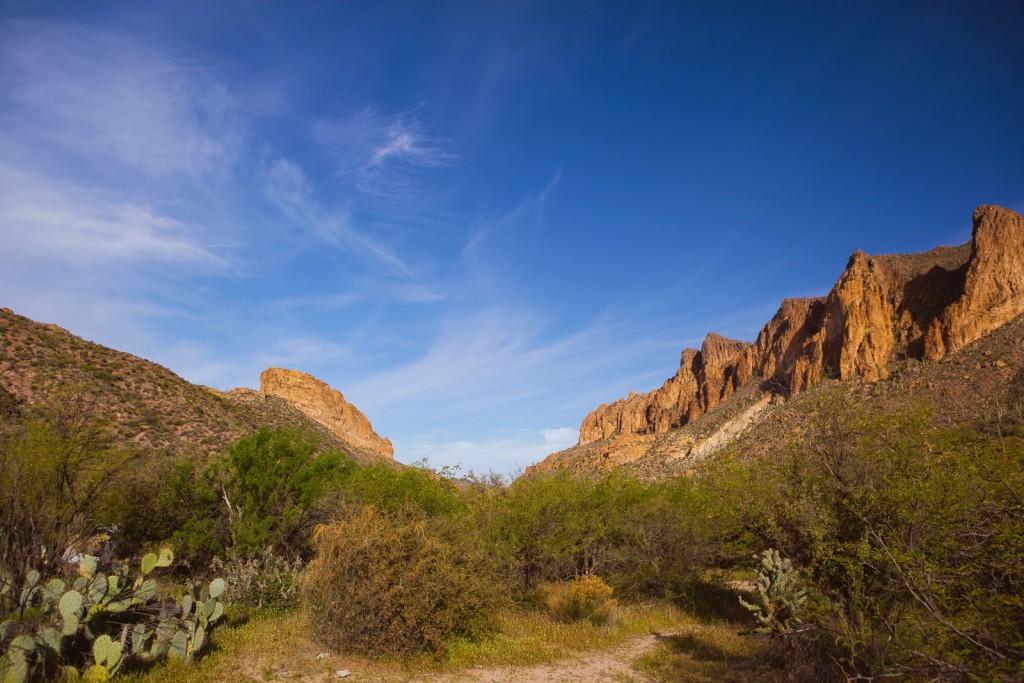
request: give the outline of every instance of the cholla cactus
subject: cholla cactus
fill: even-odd
[[[787,634],[793,632],[793,627],[801,623],[798,614],[799,607],[806,601],[806,591],[799,588],[799,575],[788,559],[783,559],[777,550],[769,549],[753,557],[760,562],[753,603],[747,602],[741,596],[738,601],[754,615],[759,624],[757,632]]]

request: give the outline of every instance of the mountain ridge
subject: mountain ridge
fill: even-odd
[[[1024,313],[1024,217],[1004,207],[981,205],[972,214],[972,241],[955,247],[941,246],[922,253],[869,256],[859,249],[851,255],[840,277],[826,296],[783,300],[776,314],[762,328],[753,343],[739,342],[711,332],[699,349],[683,349],[677,373],[657,389],[601,405],[582,420],[578,445],[550,455],[528,471],[537,472],[565,466],[573,451],[592,444],[600,445],[602,467],[632,462],[652,447],[639,437],[664,435],[701,419],[749,384],[758,386],[762,399],[770,394],[777,401],[808,390],[825,379],[874,382],[889,377],[893,362],[904,358],[933,363],[960,350]]]

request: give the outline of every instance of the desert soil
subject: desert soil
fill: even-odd
[[[441,683],[528,683],[596,681],[603,682],[645,681],[649,680],[635,672],[631,664],[639,657],[656,646],[660,640],[669,636],[661,634],[646,634],[609,649],[584,653],[579,656],[549,664],[525,666],[486,668],[477,668],[455,674],[439,674],[428,679]]]

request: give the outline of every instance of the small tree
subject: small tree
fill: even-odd
[[[19,421],[0,434],[0,570],[4,580],[19,586],[25,583],[29,571],[34,569],[46,575],[54,573],[67,556],[90,550],[90,541],[103,531],[97,518],[106,497],[110,496],[121,476],[139,457],[139,452],[115,448],[109,424],[98,418],[95,399],[74,386],[51,392],[44,402],[33,406]]]
[[[256,557],[269,547],[277,555],[291,559],[306,549],[310,532],[324,518],[323,501],[351,467],[351,461],[341,453],[332,451],[317,454],[318,441],[299,432],[262,429],[231,444],[224,458],[199,475],[185,464],[168,482],[167,490],[193,512],[173,538],[175,545],[181,548],[190,564],[201,567],[217,555],[235,555],[244,558]]]

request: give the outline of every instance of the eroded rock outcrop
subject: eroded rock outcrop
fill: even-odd
[[[701,350],[683,349],[680,365],[674,377],[666,381],[660,389],[644,394],[631,393],[629,397],[600,407],[585,418],[580,430],[580,443],[584,444],[619,434],[658,434],[696,419],[733,393],[738,386],[735,366],[730,361],[749,345],[711,332],[703,342]]]
[[[393,459],[393,446],[389,439],[379,436],[373,429],[370,422],[357,407],[346,401],[342,393],[307,373],[275,367],[263,371],[260,378],[260,395],[283,399],[345,441],[385,459]]]
[[[872,256],[856,251],[827,297],[785,300],[751,345],[711,333],[700,350],[684,349],[679,369],[660,389],[603,405],[585,417],[580,430],[580,445],[625,434],[662,434],[705,415],[746,383],[755,381],[783,395],[797,393],[817,384],[822,377],[874,381],[887,378],[892,360],[901,357],[933,361],[960,349],[1024,313],[1024,218],[1009,209],[983,205],[974,212],[972,242],[956,247],[940,247],[921,254]]]
[[[1009,320],[1024,312],[1024,218],[1017,213],[995,206],[982,206],[975,209],[970,258],[961,294],[941,315],[932,320],[925,340],[924,357],[933,360],[955,351],[999,327]]]

